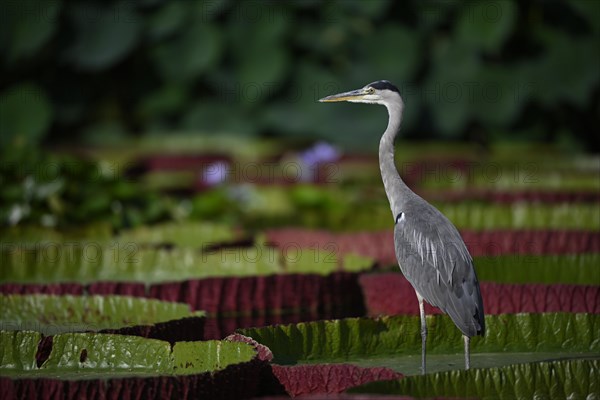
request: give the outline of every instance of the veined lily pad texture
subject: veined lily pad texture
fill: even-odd
[[[5,228],[0,232],[0,240],[5,247],[12,247],[18,245],[26,245],[24,244],[34,245],[42,243],[71,243],[86,240],[92,240],[105,242],[109,242],[113,235],[111,226],[107,223],[92,223],[87,225],[66,229],[59,229],[34,225],[18,225]]]
[[[594,203],[530,203],[518,202],[509,204],[482,202],[436,202],[436,206],[461,230],[481,231],[494,229],[525,230],[569,230],[600,231],[600,212]],[[352,231],[385,229],[394,225],[387,202],[381,201],[386,197],[358,195],[355,190],[345,190],[336,185],[332,187],[318,190],[309,196],[305,203],[291,195],[288,189],[277,187],[259,188],[255,191],[263,196],[278,194],[271,202],[277,205],[277,209],[281,209],[277,217],[289,226],[300,226],[316,228]],[[278,226],[275,220],[261,226],[259,219],[272,217],[273,207],[270,205],[256,211],[253,216],[255,220],[252,224],[259,227]],[[307,208],[301,215],[297,215],[297,203]],[[321,202],[331,206],[315,207]],[[372,190],[381,190],[380,186]]]
[[[170,249],[141,247],[134,243],[117,243],[105,245],[91,242],[82,242],[67,244],[47,244],[41,243],[35,246],[5,245],[0,251],[3,267],[0,273],[0,283],[55,283],[75,282],[84,284],[105,281],[154,283],[218,277],[231,277],[279,275],[296,273],[326,275],[333,273],[339,270],[354,272],[366,270],[374,264],[368,257],[350,253],[339,254],[327,248],[303,248],[297,245],[289,245],[284,250],[257,244],[246,247],[239,247],[202,251],[196,249],[181,247]]]
[[[600,230],[600,210],[596,204],[554,204],[516,203],[508,205],[472,204],[465,203],[454,204],[439,204],[439,209],[460,229],[482,230],[497,229],[580,229],[595,231]]]
[[[359,387],[349,389],[349,393],[368,393],[370,399],[372,394],[399,395],[408,395],[420,398],[442,397],[447,398],[509,399],[522,398],[578,398],[595,399],[600,393],[600,382],[598,378],[600,371],[600,355],[586,359],[506,365],[498,368],[447,371],[421,376],[412,376],[399,380],[391,380],[384,382],[371,382]]]
[[[3,330],[30,330],[40,332],[45,335],[54,335],[59,333],[89,331],[120,333],[160,339],[173,343],[177,341],[203,339],[204,311],[191,312],[189,305],[185,304],[122,296],[106,296],[0,295],[0,325]]]
[[[148,296],[166,301],[188,303],[194,310],[205,310],[208,314],[204,331],[204,339],[218,339],[232,332],[235,328],[296,321],[334,318],[364,315],[365,311],[361,288],[358,283],[358,274],[345,272],[336,272],[326,276],[311,274],[274,275],[238,278],[210,278],[158,284],[147,287],[143,283],[111,282],[102,282],[86,285],[68,283],[62,284],[0,284],[0,292],[11,294],[28,293],[51,293],[80,295],[85,292],[93,294],[139,296],[144,297]]]
[[[182,247],[188,247],[200,249],[207,245],[213,245],[235,241],[241,237],[241,233],[226,225],[221,224],[203,223],[189,223],[167,223],[156,226],[143,226],[122,232],[116,240],[121,243],[131,243],[137,246],[150,245],[166,245]]]
[[[162,249],[158,248],[143,248],[125,257],[115,258],[115,248],[101,247],[95,258],[87,255],[84,245],[76,250],[63,245],[49,247],[39,246],[34,248],[22,247],[6,248],[2,254],[4,268],[0,274],[0,292],[8,294],[34,293],[123,295],[155,298],[161,300],[187,303],[195,310],[204,310],[211,316],[237,317],[254,315],[311,314],[313,319],[363,315],[364,311],[361,291],[358,282],[358,272],[372,268],[373,263],[371,259],[353,254],[338,255],[333,252],[316,249],[289,248],[285,251],[261,245],[242,248],[226,248],[205,253],[189,248]],[[231,332],[221,332],[211,329],[207,338],[219,338]],[[247,326],[257,325],[249,320]]]
[[[345,389],[352,393],[362,393],[356,398],[379,399],[379,395],[400,395],[422,397],[512,398],[543,396],[554,398],[586,396],[597,393],[600,387],[596,378],[600,368],[600,318],[587,314],[528,314],[487,316],[488,334],[483,338],[478,337],[473,340],[472,370],[464,371],[461,334],[447,317],[435,316],[427,317],[431,335],[428,339],[428,375],[420,376],[420,325],[417,317],[386,317],[378,319],[350,319],[334,321],[322,321],[242,330],[243,334],[251,336],[262,345],[268,345],[274,356],[273,374],[291,396],[314,393],[337,393]],[[408,376],[388,380],[394,370],[408,372]],[[370,383],[353,388],[363,380]]]
[[[396,316],[373,319],[357,318],[245,329],[239,331],[271,349],[276,364],[350,363],[365,367],[377,366],[391,368],[406,375],[418,374],[420,370],[420,358],[421,342],[419,318],[414,316]],[[600,316],[591,314],[555,313],[511,314],[486,316],[486,336],[472,338],[472,368],[493,368],[518,363],[575,359],[600,358]],[[447,315],[433,315],[427,317],[429,333],[428,340],[428,373],[463,368],[464,359],[461,334]]]
[[[511,283],[575,284],[580,285],[600,284],[600,253],[581,253],[577,254],[551,255],[519,255],[515,254],[511,255],[479,257],[474,260],[478,277],[480,281]]]
[[[82,396],[118,398],[150,398],[160,399],[166,397],[187,399],[210,398],[246,398],[256,395],[264,362],[257,359],[255,349],[246,343],[225,341],[179,342],[172,345],[164,341],[133,336],[90,333],[59,334],[53,337],[52,351],[38,368],[35,357],[42,334],[27,331],[9,332],[2,331],[0,335],[2,345],[0,356],[1,398],[25,398],[42,396],[61,397],[61,390],[71,394],[69,398],[78,398]]]
[[[582,157],[581,161],[574,159],[567,160],[563,155],[555,155],[554,160],[533,160],[533,149],[518,156],[514,154],[504,157],[504,160],[494,160],[494,154],[484,163],[474,159],[465,158],[465,155],[454,159],[443,157],[437,159],[417,160],[408,164],[404,171],[406,180],[418,188],[434,188],[440,191],[446,191],[454,189],[471,189],[518,192],[523,190],[540,192],[557,191],[574,193],[596,191],[600,188],[600,184],[594,176],[597,171],[597,160],[594,156]],[[523,157],[528,160],[527,165],[522,164]],[[476,154],[477,150],[470,150],[470,154]]]

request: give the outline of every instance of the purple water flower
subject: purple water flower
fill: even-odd
[[[229,170],[229,163],[222,161],[217,161],[210,164],[203,169],[201,179],[203,184],[210,186],[214,186],[222,183],[226,181]]]
[[[310,148],[302,152],[298,155],[301,162],[301,171],[300,180],[305,182],[318,180],[319,171],[319,167],[324,164],[333,163],[337,161],[341,157],[341,153],[337,148],[326,142],[322,141],[318,142]]]
[[[341,154],[337,148],[326,142],[322,141],[318,142],[312,147],[299,154],[301,161],[308,167],[313,167],[319,164],[326,163],[331,163],[336,161],[340,158]]]

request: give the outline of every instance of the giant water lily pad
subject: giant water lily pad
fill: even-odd
[[[203,222],[167,223],[151,226],[143,226],[122,231],[117,237],[113,236],[110,224],[100,222],[66,229],[57,229],[39,226],[14,226],[0,232],[0,236],[6,249],[10,249],[21,246],[27,246],[31,247],[42,246],[68,245],[74,248],[87,248],[88,252],[92,251],[91,247],[111,247],[114,251],[121,252],[122,258],[140,248],[154,246],[171,247],[176,246],[200,249],[204,247],[240,240],[242,233],[226,225]]]
[[[584,229],[596,231],[600,230],[600,208],[595,204],[560,204],[556,205],[538,204],[513,204],[509,205],[485,204],[471,204],[461,203],[459,204],[440,204],[439,209],[445,215],[459,228],[466,229],[475,229],[480,230],[489,229]]]
[[[81,247],[74,249],[65,244],[52,246],[16,247],[0,251],[4,267],[0,272],[0,292],[13,294],[32,293],[77,294],[116,294],[132,296],[147,296],[167,301],[185,302],[195,310],[204,310],[212,316],[219,315],[227,317],[277,315],[297,313],[310,314],[312,319],[364,315],[364,310],[357,272],[372,268],[373,262],[370,258],[350,254],[338,255],[330,251],[324,252],[314,248],[308,249],[293,246],[284,254],[282,249],[258,245],[241,248],[228,248],[200,251],[190,248],[175,248],[170,250],[156,247],[141,248],[136,252],[119,253],[119,247]],[[247,320],[242,326],[254,326],[253,320]],[[221,337],[221,333],[212,331],[211,338]]]
[[[422,376],[415,375],[403,379],[369,383],[349,390],[353,393],[363,393],[393,395],[408,395],[420,398],[445,397],[463,397],[485,399],[546,398],[595,398],[600,391],[600,382],[597,378],[600,371],[600,356],[593,356],[588,359],[550,361],[537,363],[512,364],[497,368],[446,371]]]
[[[472,229],[476,230],[493,229],[583,229],[598,232],[600,224],[600,212],[596,204],[581,203],[537,204],[526,203],[504,204],[481,202],[444,203],[434,204],[460,229]],[[390,228],[393,224],[388,203],[382,186],[377,186],[372,189],[380,193],[374,196],[372,190],[362,193],[351,187],[326,186],[321,188],[311,189],[311,197],[330,206],[307,207],[297,199],[287,193],[290,189],[269,187],[268,189],[256,189],[258,194],[267,190],[271,193],[277,191],[281,192],[281,201],[286,201],[291,204],[285,213],[277,216],[279,220],[271,222],[271,226],[281,225],[282,221],[292,226],[300,226],[338,230],[370,230]],[[257,220],[269,216],[270,208],[257,209],[253,216]],[[305,206],[304,212],[298,215],[298,206]],[[414,185],[409,185],[415,190],[420,189]],[[592,190],[600,191],[600,186]]]
[[[122,232],[116,240],[121,243],[130,243],[136,246],[151,245],[168,245],[175,246],[190,247],[199,249],[208,245],[215,245],[220,243],[233,241],[239,238],[240,234],[230,227],[226,225],[209,223],[196,223],[189,222],[185,223],[167,223],[155,226],[143,226]]]
[[[90,242],[81,243],[49,244],[39,244],[33,247],[23,246],[4,246],[0,251],[0,257],[3,267],[0,271],[0,282],[25,283],[77,282],[84,283],[103,281],[140,282],[149,283],[218,277],[233,277],[304,273],[327,275],[339,270],[347,270],[356,272],[370,268],[374,264],[371,259],[354,254],[338,255],[333,252],[315,248],[290,247],[284,255],[282,250],[257,244],[246,247],[230,248],[201,251],[193,248],[183,247],[168,249],[157,247],[142,247],[133,242],[118,242],[106,245]]]
[[[478,278],[480,282],[493,282],[513,284],[517,283],[521,284],[528,283],[589,285],[600,281],[600,258],[600,253],[581,253],[577,254],[547,255],[523,254],[507,254],[503,255],[474,257],[474,263]],[[389,265],[389,269],[395,272],[399,270],[397,265]]]
[[[452,159],[444,158],[412,163],[408,163],[404,170],[405,176],[419,186],[434,189],[470,188],[500,190],[536,190],[540,191],[557,190],[562,192],[573,191],[587,191],[600,189],[600,183],[595,178],[597,162],[593,157],[587,159],[575,160],[556,158],[552,161],[546,160],[523,163],[515,163],[514,156],[509,160],[495,161],[491,160],[483,162],[465,159]],[[531,158],[533,155],[531,151],[526,157]]]
[[[133,336],[92,333],[69,333],[54,335],[52,345],[52,349],[47,359],[37,368],[35,356],[41,336],[38,332],[22,331],[14,332],[0,331],[1,353],[0,375],[15,378],[34,378],[45,377],[63,379],[96,379],[106,377],[119,377],[177,375],[187,375],[218,371],[237,363],[251,361],[256,355],[255,350],[249,345],[240,342],[218,341],[178,342],[171,348],[169,342]]]
[[[0,295],[0,323],[4,330],[32,330],[40,332],[47,336],[63,332],[113,330],[141,325],[153,325],[186,318],[203,316],[204,312],[192,312],[187,304],[123,296],[82,296],[24,295]],[[201,339],[202,335],[201,328],[196,337]]]
[[[132,336],[89,333],[72,333],[53,336],[52,351],[44,358],[36,360],[36,354],[42,334],[27,331],[11,332],[0,331],[0,387],[5,398],[36,398],[67,393],[74,398],[91,397],[160,399],[165,398],[192,399],[209,398],[213,399],[244,398],[252,397],[258,394],[260,379],[266,364],[256,357],[256,351],[247,343],[222,341],[190,342],[178,342],[173,345],[165,341]]]
[[[420,356],[421,342],[419,316],[395,316],[375,319],[360,318],[329,321],[323,321],[239,330],[245,335],[270,348],[274,355],[274,362],[283,365],[342,362],[371,367],[375,366],[388,367],[407,375],[420,373]],[[547,313],[543,314],[505,314],[486,317],[486,336],[472,338],[472,366],[476,368],[500,367],[511,364],[565,359],[600,358],[600,316],[589,314]],[[428,373],[464,368],[464,363],[461,333],[446,315],[427,316],[429,332],[428,341]]]
[[[34,225],[19,225],[3,228],[0,232],[0,238],[5,248],[9,248],[20,245],[37,245],[41,243],[72,243],[84,241],[90,241],[109,242],[112,236],[112,228],[110,224],[104,223],[91,223],[86,225],[65,229],[59,229]]]
[[[586,285],[600,283],[600,253],[581,253],[579,254],[553,255],[508,255],[480,257],[475,258],[474,262],[479,280],[507,283],[534,283],[557,284],[557,283]]]

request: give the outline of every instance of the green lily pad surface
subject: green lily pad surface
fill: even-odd
[[[194,316],[204,316],[203,312],[192,312],[188,304],[177,303],[123,296],[84,296],[24,295],[0,295],[0,324],[3,330],[34,330],[49,335],[65,332],[82,331],[97,331],[105,329],[115,329],[138,325],[149,325]]]
[[[348,390],[353,393],[361,393],[395,395],[408,395],[416,397],[461,397],[485,399],[546,398],[597,398],[600,388],[598,377],[600,373],[600,355],[588,359],[566,360],[508,365],[498,368],[462,370],[456,370],[423,375],[410,376],[400,380],[373,382]]]
[[[86,240],[93,240],[107,242],[112,238],[112,230],[110,224],[104,223],[92,223],[74,228],[60,230],[53,228],[39,226],[25,225],[20,225],[3,228],[0,232],[0,240],[6,248],[10,248],[14,246],[26,244],[35,245],[42,243],[63,243],[67,242],[71,243]]]
[[[549,255],[519,254],[510,254],[491,256],[482,256],[474,257],[474,263],[478,278],[480,282],[492,282],[514,284],[536,283],[547,284],[559,284],[588,285],[600,282],[600,253],[580,253],[576,254]],[[392,264],[383,268],[392,272],[399,272],[397,264]]]
[[[600,253],[581,253],[579,254],[557,255],[507,255],[480,257],[475,257],[474,262],[479,280],[484,281],[507,283],[533,283],[556,284],[572,284],[585,285],[596,284],[600,282]]]
[[[462,203],[458,204],[438,204],[438,209],[459,228],[480,230],[487,229],[575,229],[600,230],[600,208],[595,204],[560,204],[556,205],[536,204],[531,203],[503,205],[491,204],[471,204]]]
[[[361,318],[313,322],[239,330],[242,334],[249,336],[273,351],[275,363],[285,364],[346,362],[362,366],[385,366],[407,375],[420,374],[420,361],[421,341],[419,317],[407,316],[396,316],[374,319]],[[471,362],[474,368],[500,367],[506,365],[536,361],[551,361],[565,359],[600,358],[600,316],[588,314],[547,313],[543,314],[510,314],[486,316],[486,337],[473,337]],[[462,335],[446,315],[427,316],[429,332],[427,366],[429,373],[464,368],[464,363]]]
[[[178,342],[171,348],[169,342],[133,336],[90,333],[71,333],[54,335],[49,357],[37,368],[35,357],[41,333],[26,331],[10,332],[0,331],[0,376],[15,378],[90,379],[179,375],[189,375],[220,371],[230,365],[251,361],[257,354],[253,347],[245,343],[224,341]]]
[[[3,267],[0,271],[0,282],[25,283],[77,282],[86,283],[101,281],[120,281],[154,283],[214,277],[228,277],[259,276],[296,273],[327,275],[341,269],[356,272],[371,268],[374,262],[370,258],[352,254],[341,256],[331,252],[318,249],[302,249],[298,247],[289,248],[283,255],[282,250],[257,244],[249,247],[227,248],[220,250],[208,250],[204,252],[193,248],[179,247],[170,250],[161,248],[141,247],[131,243],[104,245],[82,242],[82,243],[39,245],[34,247],[20,246],[3,247],[0,251],[0,257]]]
[[[11,227],[0,233],[0,238],[6,250],[10,251],[15,248],[25,245],[32,247],[42,246],[49,247],[58,245],[70,246],[81,251],[82,247],[90,257],[95,248],[111,248],[116,256],[126,257],[141,248],[153,246],[174,246],[200,249],[207,246],[212,246],[232,242],[241,238],[241,233],[228,225],[203,222],[183,222],[181,223],[167,223],[151,226],[143,226],[123,231],[117,236],[113,236],[110,225],[103,223],[96,223],[74,228],[57,230],[51,228],[35,226],[19,226]]]
[[[274,200],[260,202],[262,208],[254,209],[252,222],[260,227],[260,223],[273,226],[282,225],[329,229],[337,231],[356,231],[390,229],[394,222],[390,218],[390,209],[382,187],[373,187],[372,191],[358,192],[355,189],[335,186],[300,190],[283,187],[261,187],[253,189],[258,197],[272,196]],[[541,204],[525,202],[506,204],[473,201],[469,202],[451,203],[437,201],[434,205],[460,229],[478,230],[493,229],[573,229],[596,231],[600,230],[600,210],[595,203],[575,203]],[[272,215],[274,207],[271,203],[277,204],[278,212],[276,216]],[[318,207],[320,203],[327,204]]]
[[[200,223],[189,223],[167,223],[156,226],[142,226],[131,230],[125,231],[118,237],[117,241],[121,243],[131,243],[137,246],[144,245],[162,245],[167,244],[184,247],[201,248],[206,245],[215,245],[220,243],[231,242],[240,236],[231,227],[222,224]]]

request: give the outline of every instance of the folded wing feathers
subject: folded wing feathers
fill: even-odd
[[[456,228],[440,213],[432,207],[434,213],[430,211],[420,216],[416,216],[406,213],[405,224],[395,226],[396,251],[402,271],[413,286],[430,304],[439,307],[450,315],[462,332],[471,336],[484,329],[482,317],[483,309],[476,276],[473,269],[472,258]]]

